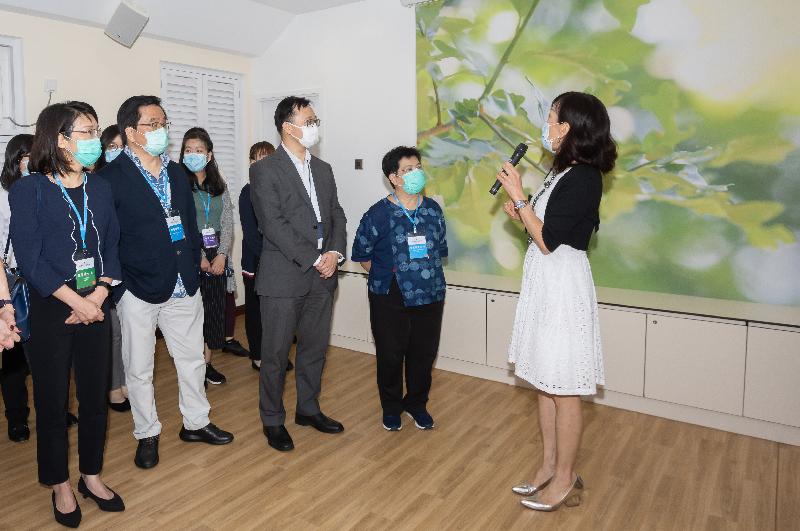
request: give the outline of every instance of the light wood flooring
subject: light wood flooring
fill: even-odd
[[[235,442],[223,447],[183,443],[177,437],[181,424],[174,366],[159,340],[156,381],[157,401],[163,426],[158,467],[141,471],[132,463],[135,447],[130,414],[110,411],[104,479],[123,496],[128,510],[120,514],[101,513],[91,500],[79,499],[83,512],[82,529],[392,529],[699,530],[800,530],[800,448],[597,405],[585,405],[586,429],[578,467],[588,487],[581,506],[548,514],[525,510],[509,487],[530,475],[540,455],[533,391],[436,370],[429,409],[437,421],[436,430],[420,432],[405,417],[403,431],[390,434],[381,428],[373,356],[332,347],[324,377],[322,404],[324,412],[345,423],[346,432],[329,436],[294,424],[294,373],[289,373],[285,398],[296,450],[282,454],[267,447],[257,412],[258,380],[246,359],[215,353],[215,366],[228,377],[228,384],[209,388],[213,422],[235,434]],[[35,435],[24,444],[13,444],[6,439],[6,421],[0,418],[0,529],[54,529],[49,491],[36,482]],[[77,481],[76,430],[71,431],[73,483]]]

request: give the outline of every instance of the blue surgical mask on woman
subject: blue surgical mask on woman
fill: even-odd
[[[83,167],[89,167],[96,163],[103,151],[101,142],[99,138],[93,138],[91,139],[81,139],[76,141],[76,149],[74,152],[70,150],[70,152],[78,163],[79,162]]]
[[[402,187],[405,192],[412,195],[418,194],[425,187],[426,181],[426,176],[422,169],[417,168],[405,174],[403,177],[404,182]]]
[[[26,176],[30,174],[29,167],[29,160],[25,160],[21,161],[21,174],[22,176]]]
[[[191,153],[183,155],[183,162],[190,171],[194,172],[198,172],[203,170],[206,166],[208,162],[205,154],[199,153]]]
[[[118,148],[114,148],[116,149],[108,149],[106,150],[104,155],[105,157],[105,161],[108,163],[112,162],[122,151],[122,149]]]
[[[541,138],[542,145],[548,152],[555,153],[552,143],[549,137],[550,131],[550,125],[547,121],[542,125],[542,129]]]

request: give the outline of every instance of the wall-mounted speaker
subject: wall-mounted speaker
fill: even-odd
[[[148,13],[142,8],[134,4],[128,0],[123,0],[114,13],[109,21],[104,33],[115,41],[129,48],[132,46],[143,30],[149,19]]]

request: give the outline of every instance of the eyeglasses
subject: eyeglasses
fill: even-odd
[[[137,127],[149,127],[151,131],[157,130],[163,127],[167,129],[171,126],[171,122],[168,121],[164,122],[153,121],[148,123],[143,123],[137,124]]]
[[[73,133],[78,133],[87,134],[94,138],[98,138],[101,136],[102,130],[99,126],[98,128],[88,129],[83,130],[71,129],[64,132],[65,137],[70,138],[66,135],[70,135]]]
[[[321,123],[321,120],[317,118],[313,119],[311,119],[307,120],[304,124],[301,125],[309,127],[315,125],[319,127]],[[296,124],[291,124],[294,125]]]

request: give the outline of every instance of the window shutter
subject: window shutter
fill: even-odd
[[[237,83],[227,80],[208,78],[206,82],[206,92],[207,114],[206,127],[212,139],[214,146],[214,155],[218,165],[225,176],[231,189],[240,187],[241,180],[239,174],[237,160],[237,146],[240,145],[237,120],[239,113],[239,103]]]
[[[194,73],[180,72],[165,69],[162,73],[162,102],[168,119],[171,123],[169,134],[170,141],[169,154],[173,160],[178,161],[180,149],[183,137],[187,130],[196,126],[201,126],[202,90],[202,77]]]

